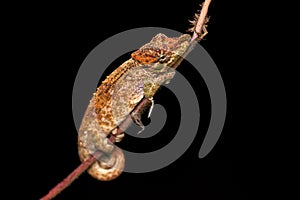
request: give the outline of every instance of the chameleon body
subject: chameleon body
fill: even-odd
[[[170,38],[162,34],[158,34],[148,43],[144,45],[138,50],[131,54],[131,58],[122,64],[107,77],[96,90],[86,110],[79,130],[78,139],[78,147],[80,159],[82,162],[86,160],[97,150],[103,151],[103,156],[88,169],[89,174],[95,178],[104,181],[112,180],[119,176],[123,171],[125,163],[125,159],[121,149],[111,143],[107,137],[110,134],[114,132],[123,121],[133,110],[136,106],[143,98],[147,98],[151,99],[161,85],[168,82],[173,78],[175,71],[172,66],[183,54],[187,50],[190,40],[190,35],[185,34],[178,37]]]

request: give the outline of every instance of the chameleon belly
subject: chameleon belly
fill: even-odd
[[[111,180],[119,176],[124,169],[125,161],[124,155],[118,147],[109,142],[107,136],[122,123],[122,122],[133,110],[140,101],[144,98],[152,98],[160,86],[173,78],[175,72],[172,68],[172,64],[182,55],[189,45],[190,35],[183,35],[177,38],[169,38],[162,34],[158,34],[148,43],[132,54],[132,58],[128,60],[121,65],[107,77],[97,89],[90,102],[84,116],[79,130],[78,141],[78,147],[80,159],[82,162],[88,159],[95,151],[99,150],[103,152],[103,157],[93,164],[87,172],[95,178],[104,181]]]

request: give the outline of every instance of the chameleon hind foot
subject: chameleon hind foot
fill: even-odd
[[[116,128],[112,131],[112,135],[114,136],[114,142],[120,142],[123,138],[125,135],[125,133],[124,132],[118,133],[118,128]]]

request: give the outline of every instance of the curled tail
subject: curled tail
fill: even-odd
[[[125,160],[124,155],[121,149],[116,146],[115,146],[111,153],[107,154],[103,154],[98,161],[94,162],[88,170],[88,173],[93,177],[99,180],[104,181],[109,181],[114,179],[118,177],[122,172],[124,168],[125,164]],[[91,154],[89,150],[85,147],[81,145],[78,148],[80,159],[83,162],[89,158]],[[79,143],[80,144],[80,140]]]

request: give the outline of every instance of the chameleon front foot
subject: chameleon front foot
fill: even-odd
[[[140,127],[142,129],[136,134],[139,134],[144,131],[145,127],[141,120],[141,115],[139,114],[131,114],[131,117],[134,123]]]
[[[141,119],[141,113],[144,113],[142,112],[132,112],[130,115],[134,123],[140,127],[142,129],[136,134],[139,134],[145,130],[145,127]],[[147,102],[148,103],[144,104],[143,108],[140,110],[144,110],[150,107],[148,114],[148,118],[150,118],[154,105],[154,102],[152,97],[150,98],[146,98]]]

